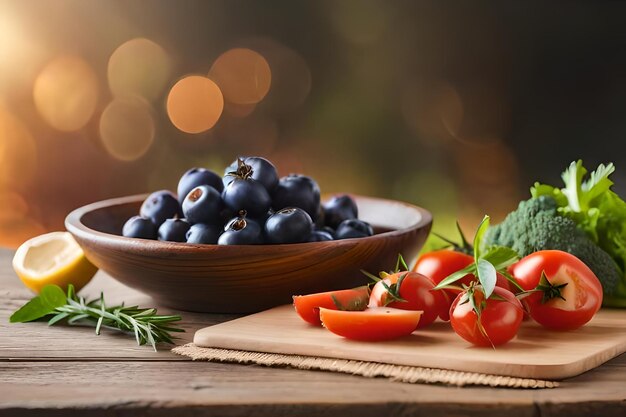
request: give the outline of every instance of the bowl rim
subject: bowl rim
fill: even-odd
[[[192,244],[181,242],[174,242],[135,238],[131,238],[95,230],[85,225],[82,220],[83,216],[94,211],[104,209],[109,207],[141,202],[151,194],[145,193],[102,200],[85,205],[75,209],[68,214],[65,219],[65,228],[73,235],[86,240],[92,241],[96,240],[101,244],[105,244],[113,246],[139,247],[146,252],[167,250],[183,253],[197,253],[199,249],[214,250],[218,247],[222,250],[253,251],[259,248],[291,248],[296,247],[305,249],[314,245],[324,245],[330,247],[338,247],[346,245],[354,245],[355,241],[382,239],[401,236],[411,232],[419,230],[432,224],[432,214],[426,209],[403,201],[372,197],[349,193],[339,193],[325,194],[324,197],[331,197],[337,195],[348,195],[359,200],[368,200],[380,202],[390,202],[402,205],[420,213],[420,221],[410,226],[385,232],[362,238],[355,238],[318,242],[310,242],[286,244],[238,245]]]

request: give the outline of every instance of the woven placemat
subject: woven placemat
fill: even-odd
[[[377,377],[384,377],[396,381],[408,383],[417,383],[440,384],[456,386],[467,386],[467,385],[496,387],[537,389],[558,387],[559,383],[555,381],[521,378],[430,368],[387,364],[372,362],[294,355],[269,353],[213,348],[199,347],[191,343],[176,347],[171,352],[196,360],[248,364],[255,364],[272,367],[285,367],[309,370],[327,371],[344,373],[372,378]]]

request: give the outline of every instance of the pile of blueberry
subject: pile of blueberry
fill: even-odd
[[[139,216],[132,217],[124,224],[122,234],[127,237],[199,244],[241,245],[254,244],[281,244],[326,241],[371,236],[374,232],[369,224],[358,219],[358,211],[354,200],[347,195],[336,196],[320,205],[320,188],[312,178],[302,175],[293,174],[280,178],[274,165],[263,157],[237,158],[226,170],[223,177],[210,170],[199,168],[190,169],[180,179],[178,186],[178,197],[172,192],[165,190],[154,192],[142,203]]]

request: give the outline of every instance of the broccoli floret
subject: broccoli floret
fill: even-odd
[[[521,202],[516,210],[508,214],[503,223],[490,227],[485,236],[483,242],[489,246],[493,245],[506,246],[516,250],[520,256],[525,256],[537,251],[550,249],[566,251],[582,260],[595,274],[601,282],[605,294],[612,295],[621,279],[621,274],[615,262],[611,256],[594,243],[571,219],[561,216],[557,212],[557,203],[553,198],[546,196]]]

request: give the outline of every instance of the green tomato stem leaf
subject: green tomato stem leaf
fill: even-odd
[[[489,298],[493,292],[496,285],[497,279],[497,275],[496,270],[493,264],[488,261],[484,259],[478,259],[476,266],[477,274],[479,280],[483,288],[485,298]]]
[[[485,215],[483,219],[479,225],[476,232],[473,243],[474,249],[474,254],[475,262],[477,262],[481,256],[481,243],[484,235],[489,227],[490,219],[489,215]]]
[[[440,289],[448,287],[451,284],[459,280],[469,274],[476,274],[476,264],[472,263],[466,267],[448,276],[438,283],[433,289]]]
[[[502,270],[506,268],[519,260],[519,256],[517,252],[511,248],[500,246],[493,246],[488,249],[487,252],[483,254],[482,259],[486,260],[492,264],[497,271]]]
[[[516,289],[523,292],[524,290],[513,275],[510,274],[507,270],[503,269],[502,270],[498,270],[498,272],[504,276],[510,283],[514,285]]]

